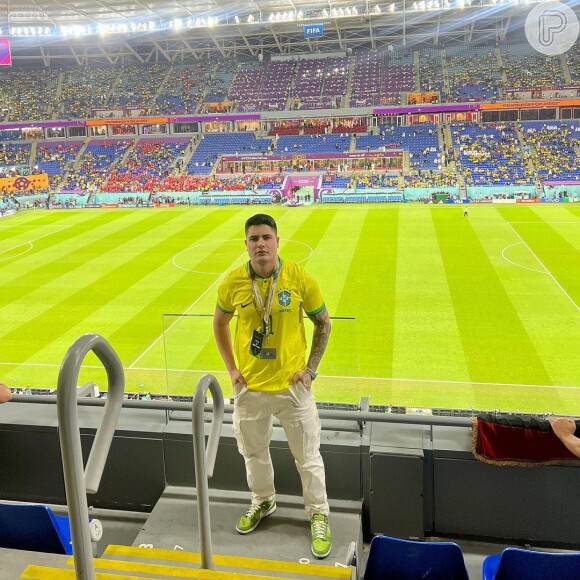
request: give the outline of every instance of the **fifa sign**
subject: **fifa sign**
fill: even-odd
[[[304,25],[304,38],[313,38],[322,37],[324,34],[324,24],[310,24],[308,25]]]

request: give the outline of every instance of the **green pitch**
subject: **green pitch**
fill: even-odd
[[[12,386],[56,387],[59,365],[69,345],[83,333],[101,333],[117,351],[126,369],[127,390],[191,394],[201,373],[215,372],[227,395],[232,391],[213,342],[211,326],[217,287],[225,271],[244,262],[243,225],[246,218],[263,209],[278,220],[282,257],[300,262],[319,279],[330,314],[335,318],[329,348],[315,385],[318,400],[355,402],[369,394],[372,404],[513,410],[580,414],[580,204],[550,206],[471,205],[469,218],[462,218],[462,208],[450,206],[398,205],[240,208],[218,207],[124,210],[76,210],[25,212],[0,220],[0,379]],[[107,382],[95,356],[88,356],[78,384],[93,380],[105,389]]]

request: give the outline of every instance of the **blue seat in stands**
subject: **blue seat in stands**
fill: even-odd
[[[69,518],[65,516],[56,516],[48,506],[42,504],[20,503],[10,503],[0,502],[0,547],[4,548],[61,554],[72,555],[72,546],[70,532]]]
[[[580,552],[541,552],[516,548],[507,548],[500,554],[488,556],[483,563],[482,575],[484,580],[542,580],[546,579],[563,580],[580,580]]]
[[[468,575],[461,549],[457,544],[449,542],[423,542],[399,539],[386,536],[377,536],[372,539],[363,578],[369,580],[468,580]]]

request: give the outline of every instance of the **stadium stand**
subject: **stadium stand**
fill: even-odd
[[[214,164],[221,155],[248,155],[265,154],[271,143],[271,139],[256,139],[253,133],[245,132],[240,133],[210,133],[203,135],[196,148],[187,166],[187,172],[193,174],[209,174]]]
[[[137,109],[142,108],[150,112],[153,103],[154,97],[162,85],[170,70],[166,66],[159,64],[140,67],[126,67],[121,70],[117,80],[106,102],[109,107],[117,107],[123,109],[135,108]]]
[[[445,59],[448,76],[449,91],[445,93],[445,100],[458,102],[473,101],[493,101],[498,99],[503,86],[503,82],[497,55],[494,47],[476,46],[458,46],[445,48]]]
[[[83,67],[76,69],[68,69],[63,72],[62,88],[59,97],[59,111],[62,118],[84,118],[93,117],[95,110],[105,106],[107,98],[116,80],[120,70],[113,67]]]
[[[515,125],[511,123],[495,124],[453,123],[451,127],[453,146],[458,149],[460,156],[458,167],[460,173],[467,185],[492,185],[497,184],[534,185],[534,176],[531,170],[525,165]]]
[[[505,45],[500,48],[505,70],[506,80],[505,89],[516,89],[565,85],[563,73],[559,57],[554,57],[543,55],[537,52],[529,44],[521,44],[517,45]]]
[[[101,188],[103,192],[123,192],[152,191],[157,190],[161,181],[168,176],[177,157],[182,154],[189,141],[187,138],[157,138],[153,139],[142,139],[137,142],[122,164],[110,172],[110,176],[102,183]]]
[[[573,181],[580,180],[580,169],[577,152],[580,145],[580,121],[524,121],[520,123],[523,141],[529,148],[529,154],[534,163],[537,178],[541,181],[550,180],[568,180]]]
[[[111,140],[104,140],[96,140],[88,144],[77,163],[77,167],[67,174],[66,178],[61,187],[61,192],[77,192],[96,191],[108,177],[110,170],[118,165],[122,157],[133,143],[129,141]]]
[[[53,105],[56,101],[59,72],[48,69],[16,69],[14,70],[0,70],[0,121],[38,121],[52,118],[53,110]]]
[[[194,66],[187,66],[179,65],[171,67],[164,84],[156,98],[153,110],[154,114],[190,114],[196,112],[207,84],[210,79],[214,63],[203,62]]]

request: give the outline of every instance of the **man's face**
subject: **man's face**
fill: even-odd
[[[277,259],[277,250],[279,243],[279,239],[276,235],[275,231],[269,225],[251,226],[247,231],[245,243],[251,261],[256,264],[266,265],[270,263],[274,263]]]

